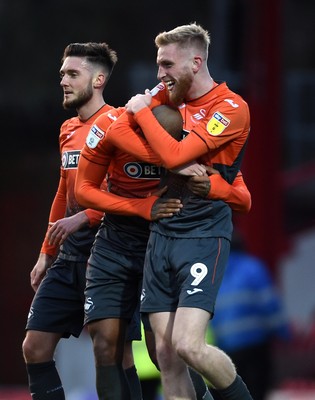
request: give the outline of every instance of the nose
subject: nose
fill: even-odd
[[[65,86],[67,85],[67,82],[65,74],[63,77],[62,75],[60,82],[60,86],[64,87]]]
[[[166,76],[165,72],[163,67],[159,66],[158,68],[157,77],[158,80],[162,80],[162,78]]]

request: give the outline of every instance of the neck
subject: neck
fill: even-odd
[[[198,98],[209,92],[215,85],[215,84],[212,78],[208,72],[206,75],[201,76],[201,75],[196,79],[194,84],[188,95],[188,99],[187,97],[186,100],[193,100]]]
[[[103,98],[104,97],[97,99],[92,99],[87,103],[83,106],[78,109],[77,108],[77,113],[80,120],[85,121],[87,120],[94,114],[99,110],[106,104]]]

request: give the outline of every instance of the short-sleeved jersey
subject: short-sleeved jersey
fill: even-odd
[[[79,205],[75,197],[74,188],[78,163],[81,151],[93,121],[99,116],[113,107],[106,104],[86,121],[81,121],[78,117],[74,117],[65,121],[62,125],[60,130],[59,143],[61,158],[61,179],[65,180],[66,200],[66,208],[65,217],[70,217],[85,209]],[[89,210],[89,219],[94,220],[91,224],[83,227],[74,233],[70,234],[64,242],[60,249],[60,257],[67,258],[76,261],[84,261],[88,258],[92,244],[103,214],[99,211]]]
[[[241,97],[230,90],[225,83],[221,83],[199,98],[186,102],[179,107],[184,121],[184,130],[187,134],[183,140],[178,142],[174,139],[159,125],[148,107],[142,109],[134,115],[134,119],[142,129],[152,149],[160,158],[163,165],[168,169],[175,168],[190,161],[196,160],[203,164],[212,166],[217,169],[228,183],[233,183],[234,179],[239,171],[247,141],[250,127],[250,120],[248,107],[246,103]],[[184,206],[179,213],[175,216],[152,223],[152,229],[162,234],[177,237],[212,237],[223,236],[230,240],[232,231],[231,210],[224,201],[213,201],[193,196],[187,190],[183,189],[181,198],[184,202]],[[108,135],[108,141],[124,146],[126,151],[131,148],[141,154],[150,154],[148,146],[141,142],[134,140],[134,136],[130,135],[131,129],[123,131],[126,124],[126,116]],[[161,83],[152,90],[152,103],[150,107],[169,102],[166,87]],[[175,177],[179,188],[181,185],[179,181],[185,182],[183,178],[173,176],[172,182],[175,186]],[[111,141],[116,133],[120,136]],[[136,143],[139,148],[135,148]]]

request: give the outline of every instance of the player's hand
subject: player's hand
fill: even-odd
[[[153,205],[151,211],[151,220],[154,221],[163,218],[171,217],[175,214],[178,213],[183,206],[180,201],[179,199],[166,199],[158,198]]]
[[[176,173],[181,175],[190,176],[201,176],[206,175],[207,171],[205,166],[194,161],[193,162],[186,164],[178,168],[170,170],[172,171],[170,172]]]
[[[204,166],[206,170],[208,175],[200,176],[192,176],[186,183],[190,191],[194,193],[196,195],[200,197],[205,198],[207,197],[210,191],[211,187],[211,183],[209,177],[209,175],[215,174],[219,174],[219,171],[218,171],[213,168],[209,166]]]
[[[32,289],[36,292],[49,267],[50,267],[53,261],[53,257],[50,256],[46,254],[41,253],[37,261],[30,274],[30,278]]]
[[[125,107],[128,113],[134,114],[146,107],[150,106],[152,100],[152,96],[150,91],[146,88],[145,94],[138,94],[134,96],[126,103]]]
[[[47,233],[47,238],[50,245],[56,246],[60,246],[66,239],[69,235],[75,232],[89,222],[88,218],[84,211],[82,211],[70,217],[66,217],[62,219],[58,220],[54,223],[51,224],[50,228]]]
[[[180,200],[178,199],[164,199],[160,198],[155,201],[155,202],[152,207],[151,212],[151,220],[154,221],[162,218],[171,217],[175,214],[178,213],[183,206]],[[163,195],[167,190],[167,186],[165,186],[151,194],[154,196],[158,196],[159,197]]]

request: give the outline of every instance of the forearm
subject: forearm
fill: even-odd
[[[164,167],[168,169],[173,169],[183,165],[196,159],[202,155],[208,153],[207,144],[193,133],[191,133],[183,140],[179,142],[175,139],[161,126],[152,113],[150,109],[147,107],[142,109],[133,116],[141,128],[149,143],[153,150],[160,158]]]
[[[96,187],[92,187],[89,183],[88,185],[83,184],[76,189],[76,196],[79,203],[85,207],[101,211],[102,212],[130,216],[139,216],[148,220],[150,220],[151,209],[153,204],[157,198],[156,196],[152,196],[143,199],[129,198],[121,197],[109,192],[104,192]]]
[[[52,224],[58,220],[64,218],[66,210],[66,184],[64,179],[61,175],[59,185],[52,204],[50,209],[49,220],[47,225],[47,229],[44,240],[42,244],[40,252],[44,254],[48,255],[52,257],[55,256],[58,250],[58,246],[50,245],[47,238],[47,234]]]
[[[135,124],[134,120],[132,115],[126,112],[119,117],[108,129],[106,135],[106,139],[110,144],[115,146],[121,150],[132,155],[138,159],[152,164],[161,165],[161,160],[152,149],[144,137],[141,137],[136,131],[137,124]]]
[[[219,174],[214,174],[210,176],[211,187],[209,192],[208,197],[215,200],[222,200],[226,202],[233,210],[233,211],[245,214],[249,212],[251,207],[251,196],[244,182],[242,177],[239,175],[236,177],[232,185],[228,184]]]

